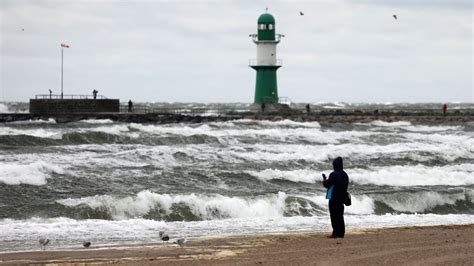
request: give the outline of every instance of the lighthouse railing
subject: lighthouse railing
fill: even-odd
[[[249,59],[249,65],[250,67],[255,66],[277,66],[281,67],[282,65],[282,59],[271,60],[255,59]]]
[[[282,37],[286,37],[285,36],[284,34],[275,34],[275,39],[273,40],[259,40],[258,38],[258,34],[249,34],[249,37],[251,37],[254,43],[261,43],[265,42],[270,43],[278,43],[280,42]]]

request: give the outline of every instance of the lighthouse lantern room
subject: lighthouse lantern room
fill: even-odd
[[[278,68],[281,67],[281,60],[276,57],[276,46],[284,35],[280,34],[275,34],[275,19],[270,13],[263,13],[258,19],[258,33],[249,35],[257,46],[257,52],[256,59],[251,59],[249,65],[252,68],[256,70],[256,80],[254,104],[271,103],[278,103],[277,77],[276,73]]]

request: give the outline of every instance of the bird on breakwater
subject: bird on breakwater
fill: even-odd
[[[178,239],[174,242],[173,243],[178,245],[182,248],[186,242],[187,242],[185,238],[180,238]]]
[[[397,20],[397,16],[398,15],[394,14],[392,15],[395,20]]]
[[[39,240],[39,244],[40,244],[43,250],[44,250],[46,246],[50,243],[50,240],[46,238],[40,238]]]
[[[164,231],[160,231],[159,234],[160,239],[164,242],[162,243],[165,244],[165,242],[169,241],[170,237],[169,239],[168,233],[167,235]]]
[[[89,241],[83,241],[83,247],[86,248],[90,247],[91,246],[91,242]]]

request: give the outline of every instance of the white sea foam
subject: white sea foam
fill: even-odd
[[[391,128],[397,128],[402,129],[407,131],[418,132],[434,132],[452,130],[458,130],[462,129],[462,126],[450,126],[418,125],[413,125],[411,122],[407,121],[387,122],[379,120],[377,120],[369,123],[363,124],[361,125],[366,125],[378,127]]]
[[[66,206],[76,206],[84,204],[92,208],[106,208],[115,219],[124,219],[132,217],[138,217],[146,214],[151,210],[155,208],[159,208],[167,213],[171,212],[172,204],[183,203],[190,207],[193,214],[204,219],[215,219],[216,211],[218,211],[220,217],[234,218],[267,217],[282,217],[285,205],[286,194],[282,192],[275,195],[271,195],[251,198],[231,197],[219,195],[212,196],[195,194],[181,195],[158,194],[147,190],[139,192],[136,196],[131,196],[120,198],[114,197],[107,195],[101,195],[76,199],[70,199],[58,200],[57,202]]]
[[[262,137],[282,141],[293,142],[302,140],[317,143],[327,143],[336,144],[342,141],[355,140],[357,142],[358,138],[363,137],[367,137],[375,133],[358,131],[328,132],[323,132],[318,123],[310,123],[304,127],[285,127],[281,128],[274,126],[279,122],[267,122],[263,121],[258,123],[263,125],[267,123],[273,127],[245,128],[240,128],[233,126],[227,126],[227,128],[213,128],[206,124],[195,127],[191,126],[168,126],[156,125],[130,124],[130,128],[150,134],[163,136],[164,135],[179,135],[184,136],[201,135],[205,135],[219,138],[224,141],[232,141],[236,144],[239,138],[248,137],[258,139]],[[287,125],[304,124],[299,122],[287,121],[282,121],[281,123]]]
[[[272,217],[240,218],[217,220],[208,220],[192,222],[167,222],[144,219],[132,219],[115,221],[103,220],[77,220],[65,218],[34,218],[23,220],[4,219],[0,220],[0,238],[4,241],[0,242],[0,249],[4,251],[15,250],[29,250],[34,249],[38,250],[37,239],[44,235],[53,240],[49,249],[77,248],[77,244],[85,238],[93,242],[95,247],[100,247],[106,245],[114,245],[138,243],[160,243],[157,233],[160,230],[166,230],[173,239],[181,236],[192,237],[231,234],[274,232],[285,232],[310,230],[331,231],[329,216],[299,217],[280,217],[276,219]],[[345,215],[346,226],[348,231],[354,228],[370,228],[403,226],[428,225],[470,224],[474,218],[474,215],[458,214],[441,215],[429,214],[402,214],[396,215],[389,214],[385,215]]]
[[[19,121],[15,121],[7,123],[9,124],[56,124],[56,120],[52,118],[47,119],[49,120],[43,120],[39,119],[33,120]]]
[[[9,113],[9,111],[8,106],[2,103],[0,103],[0,113]]]
[[[113,126],[108,125],[106,126],[99,126],[91,128],[82,128],[78,129],[78,131],[83,132],[101,132],[109,134],[118,135],[120,135],[124,133],[129,133],[130,131],[129,127],[126,125],[111,125]]]
[[[31,136],[41,138],[61,139],[62,137],[62,133],[60,130],[52,129],[41,128],[27,129],[21,129],[10,127],[0,127],[0,135],[8,136],[9,135],[16,135],[14,136],[22,135]]]
[[[396,165],[392,166],[376,167],[371,167],[367,169],[354,168],[346,170],[350,177],[351,182],[359,184],[369,184],[395,186],[422,186],[445,185],[453,186],[468,185],[474,184],[474,164],[460,164],[458,165],[452,165],[437,167],[438,166],[428,167],[423,165],[405,166]],[[247,173],[264,181],[274,180],[272,179],[288,180],[294,182],[298,182],[313,183],[321,180],[321,173],[326,172],[332,171],[329,169],[314,170],[308,169],[288,170],[268,169],[261,171],[247,171]]]
[[[314,169],[314,174],[305,169],[272,171],[271,167],[263,172],[250,169],[250,174],[262,180],[281,179],[296,182],[313,182],[319,179],[322,171],[330,171],[330,161],[338,155],[353,160],[390,157],[403,159],[408,158],[412,160],[422,162],[435,159],[444,159],[450,162],[459,158],[468,159],[474,159],[473,147],[445,143],[441,144],[423,143],[414,143],[400,143],[385,145],[373,145],[348,143],[336,145],[301,145],[279,144],[233,145],[216,149],[215,145],[210,144],[194,145],[160,145],[156,146],[140,145],[134,145],[132,150],[129,145],[112,144],[102,145],[77,145],[61,146],[66,152],[59,157],[54,154],[45,153],[40,156],[46,161],[58,161],[71,164],[81,169],[88,169],[92,166],[96,167],[115,168],[120,166],[131,167],[137,167],[151,165],[162,168],[168,168],[181,165],[218,163],[233,164],[246,162],[283,163],[290,161],[324,162],[328,164],[328,169]],[[469,184],[472,178],[467,177],[472,173],[470,164],[465,164],[453,168],[447,167],[400,166],[372,167],[365,169],[348,169],[353,181],[363,184],[393,185],[400,186],[417,184],[421,185],[450,184]],[[176,153],[185,154],[189,160],[183,161],[174,157]],[[20,161],[24,161],[26,154],[13,155]],[[33,153],[28,160],[33,160],[37,157]],[[422,175],[429,172],[431,175]]]
[[[381,120],[377,120],[369,123],[368,124],[372,126],[385,127],[395,127],[406,126],[410,126],[411,124],[411,122],[407,121],[387,122]]]
[[[431,166],[429,167],[421,165],[409,166],[398,166],[372,167],[368,169],[349,169],[347,170],[350,175],[351,181],[360,184],[370,184],[396,186],[418,186],[447,185],[451,186],[468,185],[474,184],[474,164],[462,164],[458,165],[438,166]]]
[[[459,143],[448,143],[444,144],[424,143],[415,142],[413,143],[398,143],[386,145],[376,145],[347,143],[336,145],[331,144],[323,145],[279,144],[259,144],[251,145],[254,151],[250,152],[245,150],[241,151],[235,150],[230,151],[231,155],[244,160],[257,161],[281,161],[300,160],[320,162],[326,162],[338,156],[346,157],[371,158],[386,156],[397,158],[404,158],[416,152],[421,153],[431,158],[435,158],[439,157],[449,161],[452,161],[458,158],[474,158],[473,147],[464,146]]]
[[[39,161],[28,164],[8,163],[0,163],[0,182],[10,185],[28,184],[33,185],[42,185],[46,184],[46,180],[51,177],[51,174],[55,173],[59,174],[63,174],[65,173],[64,169],[59,166],[49,163],[42,161]]]
[[[345,207],[345,213],[350,214],[364,215],[373,214],[375,210],[374,207],[374,199],[366,195],[351,195],[352,205]],[[313,196],[305,195],[300,195],[297,197],[303,198],[310,201],[319,206],[319,207],[328,211],[328,201],[324,195],[311,195]]]
[[[284,120],[273,121],[263,120],[258,120],[256,123],[261,126],[272,127],[293,127],[312,128],[319,128],[321,127],[319,123],[317,122],[299,122],[286,119]],[[233,123],[237,124],[244,123],[255,123],[255,120],[235,120],[237,121],[233,121]]]
[[[298,182],[313,183],[321,178],[320,174],[312,170],[304,169],[289,171],[280,170],[276,169],[267,169],[259,172],[257,171],[247,171],[248,174],[255,176],[263,181],[275,180],[273,179],[288,180],[294,182]]]
[[[83,120],[79,121],[79,123],[94,124],[106,124],[115,123],[110,119],[86,119],[88,120]]]

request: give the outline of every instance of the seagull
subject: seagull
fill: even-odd
[[[50,240],[49,239],[41,238],[39,239],[39,243],[42,247],[43,250],[47,244],[48,245],[50,242]]]
[[[86,241],[83,242],[83,247],[86,248],[90,247],[91,243],[92,242]]]
[[[178,239],[173,243],[177,244],[182,248],[186,242],[185,238],[180,238]]]
[[[394,14],[392,15],[395,20],[397,20],[397,16],[398,15]]]
[[[22,31],[24,31],[24,28],[22,28]]]
[[[159,234],[160,239],[163,241],[163,244],[168,241],[169,241],[170,237],[169,239],[168,233],[167,235],[164,231],[160,231]]]
[[[299,11],[299,14],[302,16],[305,14],[301,11]]]

